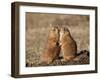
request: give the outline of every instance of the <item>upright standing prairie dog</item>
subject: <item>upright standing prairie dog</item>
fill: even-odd
[[[47,41],[46,46],[46,48],[45,48],[43,53],[42,53],[40,57],[42,63],[43,62],[47,64],[51,64],[49,63],[53,62],[53,60],[57,58],[59,55],[60,51],[60,47],[58,42],[59,40],[59,34],[60,36],[59,31],[57,27],[51,27],[50,30]]]
[[[61,29],[60,27],[60,39],[61,51],[63,55],[63,60],[61,61],[69,61],[73,59],[77,54],[77,45],[73,38],[72,37],[69,31],[66,27],[62,27]]]

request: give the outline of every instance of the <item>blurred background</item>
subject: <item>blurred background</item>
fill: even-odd
[[[27,12],[26,15],[26,38],[25,36],[26,40],[26,66],[38,66],[38,65],[40,61],[39,59],[40,55],[43,51],[45,49],[47,38],[49,31],[50,26],[49,26],[50,24],[54,26],[58,25],[62,27],[63,26],[67,26],[70,31],[71,34],[75,41],[76,41],[78,49],[78,53],[83,50],[85,50],[89,51],[89,16],[87,15],[79,15],[63,14],[59,14],[43,13],[31,13]],[[33,65],[28,65],[28,64],[32,64]]]

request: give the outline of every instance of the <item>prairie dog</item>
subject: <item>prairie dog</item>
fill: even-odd
[[[46,48],[45,48],[43,53],[42,53],[40,57],[42,63],[43,62],[47,64],[51,64],[49,63],[53,62],[53,60],[57,58],[59,55],[60,51],[60,47],[58,42],[59,40],[59,29],[56,27],[51,27],[50,30],[47,41],[46,46]]]
[[[61,61],[69,61],[73,59],[75,56],[76,58],[77,52],[77,45],[75,41],[72,37],[69,31],[66,27],[62,27],[60,30],[60,41],[61,51],[63,56],[63,60]]]

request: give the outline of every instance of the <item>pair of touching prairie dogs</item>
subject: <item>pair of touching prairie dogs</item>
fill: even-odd
[[[66,61],[67,62],[71,60],[75,57],[76,57],[77,53],[77,45],[75,41],[72,37],[67,27],[51,27],[50,30],[47,41],[46,47],[44,51],[40,56],[41,62],[43,62],[47,64],[49,64],[53,62],[53,61],[59,57],[60,51],[62,53],[63,59],[60,61]]]

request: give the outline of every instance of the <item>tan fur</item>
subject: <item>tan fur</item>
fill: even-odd
[[[47,64],[52,63],[50,62],[54,62],[52,61],[57,58],[59,55],[60,51],[60,47],[58,42],[59,40],[59,31],[57,27],[51,27],[48,37],[48,39],[46,44],[47,45],[45,50],[44,48],[44,52],[41,54],[40,59],[41,57],[41,62],[43,62]]]
[[[61,51],[63,55],[63,60],[61,61],[68,61],[73,59],[77,54],[77,44],[76,43],[72,37],[68,29],[64,27],[63,26],[60,30],[60,39]]]

